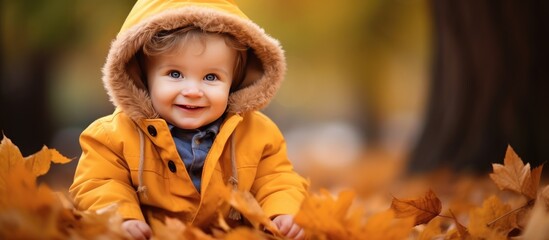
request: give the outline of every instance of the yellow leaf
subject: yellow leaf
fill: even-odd
[[[44,145],[41,150],[36,153],[25,158],[24,159],[18,147],[11,142],[11,140],[4,135],[0,145],[0,186],[6,185],[3,180],[7,174],[15,165],[24,164],[27,169],[31,171],[34,175],[36,177],[46,174],[49,170],[51,162],[58,163],[67,163],[72,160],[62,155],[56,149],[49,149]]]
[[[208,235],[198,228],[191,225],[185,224],[178,219],[174,218],[166,217],[165,222],[158,225],[155,230],[155,236],[154,234],[153,239],[161,240],[213,240],[215,239]]]
[[[524,230],[523,239],[534,240],[542,240],[547,239],[547,236],[549,236],[549,213],[544,202],[538,201],[534,206],[527,224]]]
[[[25,158],[25,166],[37,177],[46,174],[49,170],[51,162],[51,155],[49,150],[46,146],[42,146],[44,147],[38,152]]]
[[[39,152],[24,159],[18,148],[5,135],[0,144],[0,239],[124,239],[128,239],[121,227],[122,219],[114,207],[96,212],[80,212],[73,209],[70,201],[55,193],[44,184],[37,185],[35,178],[48,172],[51,162],[65,163],[70,161],[56,151],[44,147]]]
[[[67,163],[73,160],[72,158],[68,158],[59,153],[56,149],[49,149],[49,151],[51,155],[51,161],[55,163],[58,163],[62,164]]]
[[[549,207],[549,186],[545,186],[547,187],[544,187],[540,195],[540,197],[545,204],[546,207]]]
[[[222,230],[226,232],[230,230],[231,228],[224,218],[223,217],[222,213],[218,210],[217,213],[218,217],[217,220],[217,224]]]
[[[182,239],[183,233],[185,230],[186,226],[179,220],[174,218],[166,217],[165,222],[158,225],[155,231],[155,235],[154,235],[153,239],[172,240]]]
[[[473,209],[470,213],[469,232],[472,237],[487,239],[507,239],[507,235],[512,229],[516,227],[516,214],[511,214],[502,218],[500,218],[511,211],[511,207],[507,204],[502,203],[496,196],[492,196],[485,200],[481,208]],[[498,220],[494,222],[497,218]]]
[[[442,229],[441,224],[442,222],[440,218],[435,218],[426,225],[425,229],[421,232],[419,236],[419,240],[429,240],[437,238],[435,237],[440,237],[442,234]]]
[[[123,221],[122,217],[117,212],[117,207],[116,203],[95,211],[75,212],[77,221],[72,223],[73,227],[71,234],[71,239],[128,239],[127,233],[122,229],[121,225]]]
[[[230,187],[227,187],[225,193],[224,192],[225,199],[228,203],[242,214],[253,225],[255,229],[259,229],[261,225],[264,227],[274,235],[277,236],[281,236],[278,229],[265,213],[257,201],[251,193],[246,191],[238,191],[234,190]]]
[[[223,239],[226,240],[244,240],[242,239],[251,240],[263,240],[267,239],[264,233],[254,229],[247,228],[241,227],[239,227],[234,229],[225,235]]]
[[[390,209],[385,211],[375,214],[369,218],[366,224],[362,233],[357,238],[356,234],[354,239],[386,240],[394,240],[407,239],[411,232],[414,225],[414,217],[396,218],[394,210]],[[333,238],[336,239],[349,239],[347,238]]]
[[[394,197],[390,207],[395,211],[396,217],[400,218],[413,216],[415,219],[415,225],[423,224],[429,222],[433,218],[439,215],[442,208],[442,204],[439,198],[435,194],[431,189],[423,197],[416,199],[405,199],[401,200]]]
[[[450,211],[451,215],[452,215],[452,219],[453,219],[456,226],[457,232],[458,233],[460,238],[462,239],[466,239],[470,237],[470,235],[466,227],[461,224],[456,217],[452,211]]]
[[[493,168],[493,173],[489,176],[501,190],[509,190],[523,195],[529,199],[527,200],[532,200],[536,198],[542,169],[542,165],[531,171],[529,162],[526,166],[510,146],[508,146],[504,161],[504,165],[498,164],[492,164]]]
[[[181,239],[188,240],[213,240],[215,239],[205,233],[200,229],[194,226],[190,225],[188,225],[185,230]]]
[[[3,138],[0,144],[0,179],[5,179],[7,174],[14,165],[18,164],[22,164],[24,160],[22,155],[18,147],[12,143],[10,139],[3,134]],[[6,184],[1,184],[4,185]]]
[[[327,237],[330,239],[350,239],[353,232],[357,232],[360,225],[360,221],[363,211],[359,210],[349,211],[354,197],[354,192],[350,191],[344,191],[340,193],[336,201],[327,190],[322,189],[319,195],[313,194],[309,195],[302,203],[300,210],[295,217],[295,222],[305,229],[306,234],[318,238]]]
[[[59,213],[62,208],[61,204],[51,190],[46,185],[37,186],[34,175],[27,170],[22,164],[16,164],[10,170],[5,179],[5,185],[0,192],[0,239],[52,239],[61,238],[62,234],[57,227]]]

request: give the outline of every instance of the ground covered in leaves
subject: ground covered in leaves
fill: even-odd
[[[533,169],[524,163],[509,146],[503,164],[494,163],[492,173],[487,176],[458,176],[442,171],[415,177],[397,178],[400,164],[389,161],[367,163],[344,170],[342,176],[352,177],[345,185],[332,185],[323,187],[321,178],[310,177],[314,187],[294,220],[304,228],[309,239],[513,239],[546,239],[549,234],[549,187],[540,183],[543,165]],[[121,228],[122,219],[116,214],[116,205],[96,212],[79,211],[75,209],[65,193],[51,190],[46,184],[37,184],[37,177],[47,174],[51,164],[62,164],[72,161],[55,150],[46,147],[31,156],[23,157],[16,145],[4,136],[0,144],[0,239],[129,239]],[[283,239],[265,215],[251,194],[228,189],[224,195],[227,202],[242,213],[251,225],[231,228],[221,215],[207,232],[173,219],[166,219],[164,229],[155,233],[153,239]],[[263,231],[264,225],[270,233]]]

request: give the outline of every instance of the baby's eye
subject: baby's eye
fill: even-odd
[[[207,74],[204,78],[204,80],[211,81],[218,80],[218,79],[217,75],[213,74]]]
[[[167,74],[171,77],[174,78],[179,78],[183,75],[178,71],[171,71]]]

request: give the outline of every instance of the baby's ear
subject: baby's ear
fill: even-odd
[[[147,86],[147,82],[145,70],[145,60],[142,51],[140,51],[134,55],[126,65],[126,70],[128,74],[133,81],[136,86],[141,89],[148,89]]]

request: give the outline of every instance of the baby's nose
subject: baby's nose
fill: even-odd
[[[188,88],[184,88],[181,92],[182,95],[186,97],[201,97],[203,96],[203,92],[197,87],[186,87]]]

